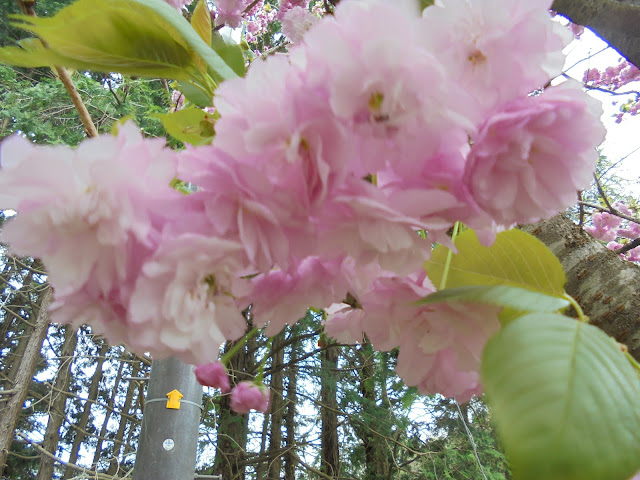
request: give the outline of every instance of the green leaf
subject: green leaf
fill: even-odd
[[[564,296],[564,287],[566,279],[562,266],[558,260],[544,244],[531,235],[519,230],[512,230],[499,233],[494,244],[490,247],[482,246],[473,230],[466,230],[454,241],[459,253],[452,256],[446,284],[447,287],[458,287],[470,285],[494,285],[507,284],[560,297]],[[439,285],[442,278],[449,249],[441,244],[435,248],[429,261],[425,263],[425,268],[430,279],[434,285]]]
[[[449,303],[472,302],[512,308],[512,309],[531,312],[553,312],[569,306],[569,302],[565,299],[526,289],[507,285],[471,285],[462,287],[448,288],[431,294],[416,302],[417,305],[422,305],[436,303]]]
[[[213,127],[214,119],[212,115],[200,109],[192,107],[188,107],[173,113],[165,114],[156,113],[151,116],[161,120],[168,134],[184,143],[196,145],[210,144],[215,134]]]
[[[241,77],[245,75],[246,71],[243,48],[231,38],[223,35],[216,31],[212,33],[211,46],[216,52],[233,70],[237,75]]]
[[[191,25],[193,28],[207,45],[211,45],[212,29],[211,15],[205,0],[199,0],[193,13],[191,20]]]
[[[557,314],[536,313],[520,317],[502,329],[486,346],[482,362],[482,374],[488,399],[498,431],[517,480],[627,480],[640,466],[640,379],[614,340],[595,327]]]
[[[433,5],[434,4],[434,0],[420,0],[420,6],[421,10],[423,10],[428,7]]]
[[[177,82],[177,89],[182,92],[186,99],[196,105],[201,107],[205,107],[212,106],[213,102],[213,98],[212,93],[194,84],[185,82]]]
[[[161,0],[78,0],[49,18],[43,17],[15,16],[20,22],[18,26],[37,35],[45,42],[46,47],[19,49],[12,47],[0,49],[0,61],[22,66],[40,66],[63,65],[78,69],[87,69],[141,76],[171,78],[188,81],[196,80],[205,86],[208,82],[198,70],[198,64],[203,62],[212,77],[210,84],[238,76],[233,69],[206,43],[176,9]]]

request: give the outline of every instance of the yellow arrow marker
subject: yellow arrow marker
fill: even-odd
[[[171,409],[180,409],[180,399],[184,397],[182,393],[175,389],[174,390],[166,394],[166,395],[169,399],[166,404],[166,408]]]

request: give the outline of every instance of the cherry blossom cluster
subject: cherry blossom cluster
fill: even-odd
[[[572,35],[548,16],[549,0],[443,0],[421,13],[413,0],[342,0],[332,16],[323,18],[306,32],[288,56],[277,55],[254,62],[246,77],[223,82],[215,96],[218,114],[214,144],[175,152],[163,147],[163,141],[143,139],[132,124],[121,126],[118,135],[85,140],[76,151],[67,147],[36,147],[20,137],[4,141],[1,149],[0,206],[20,212],[5,228],[1,237],[18,254],[42,257],[56,292],[51,316],[55,322],[87,323],[110,340],[156,356],[174,355],[191,364],[215,361],[220,343],[242,337],[248,328],[241,311],[251,304],[254,323],[272,335],[303,317],[308,307],[328,308],[327,332],[345,341],[361,341],[364,333],[377,349],[400,348],[398,373],[423,393],[439,392],[465,400],[481,390],[478,371],[483,344],[498,328],[498,308],[469,304],[416,306],[414,302],[436,290],[421,268],[435,242],[452,245],[447,232],[457,220],[476,230],[483,243],[490,245],[499,229],[552,216],[575,202],[575,191],[588,186],[597,154],[594,148],[604,139],[600,103],[586,95],[577,81],[544,88],[563,66],[562,50]],[[236,396],[236,409],[255,408],[263,398],[243,389]],[[197,186],[188,196],[168,187],[177,180]]]
[[[637,67],[626,60],[615,66],[607,67],[603,72],[595,68],[589,69],[584,72],[583,83],[590,87],[598,88],[608,90],[613,92],[630,83],[640,81],[640,71]],[[637,93],[636,98],[625,103],[620,108],[620,113],[616,114],[616,123],[621,123],[625,114],[633,116],[637,115],[640,110],[640,104]]]
[[[624,219],[620,216],[605,212],[599,212],[592,215],[592,225],[585,227],[585,230],[592,234],[597,239],[607,243],[607,248],[614,251],[623,247],[625,245],[620,241],[631,241],[640,238],[640,223],[635,222]],[[636,247],[620,255],[620,257],[626,260],[636,262],[640,262],[640,247]],[[621,203],[617,203],[613,205],[615,210],[629,217],[634,217],[633,212],[625,205]]]

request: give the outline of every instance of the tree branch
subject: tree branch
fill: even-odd
[[[547,221],[541,221],[534,225],[523,226],[523,230],[527,231],[539,239],[560,259],[567,276],[566,292],[575,298],[593,323],[619,342],[626,344],[634,358],[640,359],[640,291],[636,288],[640,281],[640,265],[620,259],[615,253],[609,250],[600,242],[563,215],[558,215]]]
[[[54,69],[63,84],[75,107],[85,128],[85,132],[89,138],[98,136],[98,132],[85,105],[82,100],[72,80],[68,71],[63,67],[55,66]],[[36,17],[37,15],[34,9],[35,0],[17,0],[19,6],[22,12],[26,15]],[[46,45],[44,42],[42,42],[45,47]]]

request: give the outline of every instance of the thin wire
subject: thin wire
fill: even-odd
[[[475,458],[480,470],[484,480],[487,480],[485,473],[477,452],[477,447],[471,432],[468,427],[459,405],[457,401],[454,400],[458,411],[461,418],[471,445],[474,453]]]

